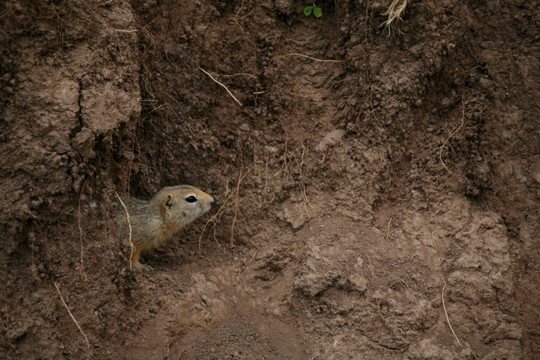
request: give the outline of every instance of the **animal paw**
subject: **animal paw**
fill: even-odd
[[[135,270],[138,271],[154,271],[154,268],[148,265],[140,263],[141,262],[135,262],[133,265]]]

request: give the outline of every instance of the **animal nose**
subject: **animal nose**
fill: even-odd
[[[211,195],[209,201],[210,204],[214,203],[214,199]]]

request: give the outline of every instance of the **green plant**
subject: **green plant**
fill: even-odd
[[[317,18],[322,16],[322,11],[320,7],[316,6],[315,2],[310,6],[306,6],[304,9],[304,13],[307,17],[308,16],[313,13],[314,16],[317,17]]]

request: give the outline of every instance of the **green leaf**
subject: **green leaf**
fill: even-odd
[[[321,8],[317,7],[318,6],[314,6],[313,9],[313,13],[316,18],[317,16],[317,18],[322,16],[322,12]]]
[[[304,14],[307,16],[309,16],[314,8],[313,6],[306,6],[304,9]]]

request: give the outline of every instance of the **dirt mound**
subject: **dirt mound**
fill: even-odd
[[[0,135],[1,244],[0,263],[4,289],[0,298],[1,358],[254,359],[376,359],[532,359],[540,356],[540,229],[539,52],[538,5],[535,1],[489,2],[411,2],[394,26],[383,27],[391,1],[321,1],[322,17],[304,16],[303,9],[310,1],[144,1],[119,2],[7,0],[0,5]],[[191,184],[213,195],[217,202],[209,215],[145,257],[156,270],[147,274],[130,271],[128,239],[119,239],[113,217],[118,192],[148,199],[164,185]]]

